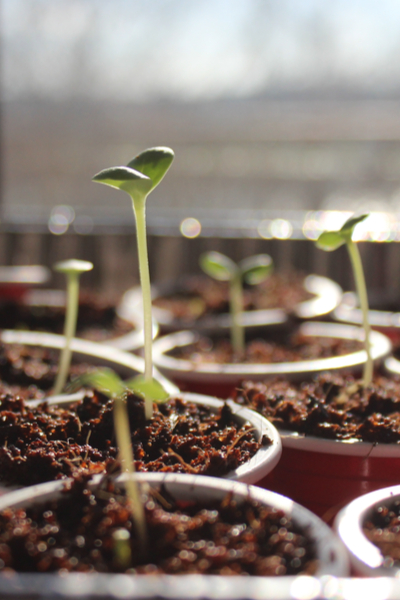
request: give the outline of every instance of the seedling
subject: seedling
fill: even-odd
[[[126,192],[131,197],[136,226],[140,278],[143,300],[145,359],[145,380],[148,384],[153,378],[152,347],[152,313],[150,279],[147,248],[145,211],[147,196],[161,181],[171,165],[175,154],[171,149],[163,147],[149,148],[131,160],[127,166],[112,167],[101,171],[93,177],[93,181],[101,183]],[[152,414],[152,400],[146,396],[145,401],[145,417],[150,420]]]
[[[65,273],[67,280],[67,299],[66,314],[64,328],[65,343],[60,356],[60,362],[56,380],[53,392],[54,395],[60,394],[65,386],[70,366],[72,353],[71,346],[71,342],[76,332],[79,298],[79,280],[80,276],[83,272],[90,271],[93,267],[92,262],[71,259],[57,263],[53,267],[55,271]]]
[[[125,482],[126,491],[129,499],[130,508],[143,553],[147,555],[148,547],[148,540],[146,522],[140,487],[133,477],[135,471],[128,415],[124,395],[130,385],[134,386],[134,381],[123,382],[115,372],[110,369],[100,369],[81,376],[80,381],[91,385],[114,400],[114,426],[121,465],[121,469],[129,474],[129,478]],[[123,555],[124,560],[128,560],[128,549],[126,536],[115,540],[117,555]]]
[[[229,282],[230,294],[231,336],[231,341],[234,352],[241,356],[244,354],[245,346],[244,329],[242,323],[243,301],[243,280],[252,286],[260,283],[266,279],[272,272],[273,268],[273,263],[271,257],[265,254],[256,255],[245,259],[237,264],[228,257],[218,252],[213,251],[204,254],[200,256],[200,265],[204,272],[216,280]]]
[[[369,214],[365,214],[358,217],[354,217],[347,220],[339,231],[327,231],[322,233],[316,242],[317,247],[327,251],[332,251],[346,244],[352,265],[356,288],[362,312],[365,337],[365,347],[367,358],[364,368],[363,375],[363,385],[367,386],[372,382],[373,370],[373,363],[371,355],[370,334],[370,326],[368,316],[368,298],[361,258],[357,245],[353,242],[352,238],[355,226],[367,218]]]

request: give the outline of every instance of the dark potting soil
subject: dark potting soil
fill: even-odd
[[[229,312],[229,290],[228,283],[216,281],[205,276],[193,276],[184,280],[178,287],[178,291],[158,297],[153,301],[154,305],[169,311],[173,314],[175,319],[190,321],[205,317]],[[266,282],[256,286],[249,286],[244,288],[244,310],[255,310],[281,308],[291,314],[299,303],[313,297],[304,287],[304,275],[295,272],[284,274],[273,274]]]
[[[229,494],[224,500],[204,503],[175,500],[162,489],[148,496],[144,504],[148,535],[149,558],[144,556],[122,491],[116,490],[108,482],[90,491],[79,479],[61,500],[46,503],[45,507],[13,510],[7,509],[0,516],[0,571],[49,572],[125,572],[135,574],[184,574],[192,573],[230,575],[277,575],[314,574],[318,566],[314,546],[305,530],[300,530],[284,512],[264,506],[250,498],[240,504]],[[116,537],[122,533],[126,541],[118,544]]]
[[[400,568],[400,500],[396,500],[386,503],[380,503],[376,505],[363,523],[363,531],[366,537],[375,545],[379,548],[384,558],[384,562],[382,566],[389,568]]]
[[[353,439],[369,442],[390,443],[400,443],[400,380],[396,378],[375,377],[372,384],[364,389],[360,386],[355,386],[356,390],[347,397],[342,397],[342,392],[348,390],[357,381],[351,376],[324,374],[310,381],[300,383],[278,380],[267,382],[256,382],[246,381],[235,391],[233,399],[238,403],[252,408],[272,421],[277,428],[330,439],[346,440]]]
[[[215,363],[219,364],[234,363],[255,363],[264,364],[299,361],[343,355],[361,350],[363,346],[362,342],[335,338],[305,336],[298,333],[292,334],[280,332],[279,336],[266,335],[262,338],[251,340],[247,342],[244,355],[234,352],[230,341],[225,338],[217,338],[201,337],[195,344],[177,348],[169,352],[168,355],[181,359],[189,360],[195,364],[204,363]]]
[[[34,409],[20,399],[7,396],[0,399],[0,481],[5,484],[28,485],[73,475],[76,471],[95,473],[117,468],[117,449],[114,435],[113,402],[97,393],[91,393],[83,400],[73,404],[69,409],[52,406],[45,402]],[[249,460],[261,447],[272,444],[266,436],[257,442],[250,424],[240,424],[227,404],[215,413],[207,407],[175,398],[154,407],[153,419],[145,422],[143,400],[129,392],[126,397],[131,431],[133,449],[137,471],[184,472],[223,476]]]
[[[54,384],[58,369],[58,363],[59,351],[45,348],[28,346],[17,344],[2,344],[0,341],[0,391],[6,392],[12,386],[11,393],[16,393],[25,398],[42,398],[45,391],[49,390]],[[72,379],[95,368],[94,367],[84,363],[72,363],[70,371],[70,378]]]
[[[81,294],[79,305],[77,328],[77,336],[94,341],[100,341],[124,335],[133,330],[134,326],[117,315],[115,302],[111,303],[92,294]],[[64,329],[65,311],[65,306],[40,305],[30,304],[14,300],[3,299],[0,303],[0,329],[17,329],[37,331],[49,331],[53,333],[62,334]]]

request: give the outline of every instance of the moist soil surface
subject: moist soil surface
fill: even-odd
[[[367,442],[386,443],[400,443],[400,380],[396,378],[375,377],[371,385],[363,389],[359,381],[350,376],[327,374],[318,377],[311,381],[298,383],[280,380],[265,382],[256,382],[246,381],[235,391],[233,399],[238,403],[255,410],[270,420],[278,429],[294,431],[304,434],[331,439],[346,440],[354,439]]]
[[[17,394],[26,399],[43,398],[46,392],[52,388],[57,374],[59,361],[59,351],[50,349],[16,344],[4,344],[0,343],[0,393]],[[70,380],[95,368],[85,363],[73,363],[70,370]]]
[[[93,294],[83,293],[80,297],[77,327],[77,336],[93,341],[100,341],[124,335],[133,330],[134,326],[130,323],[120,318],[116,312],[116,303],[104,300]],[[30,304],[21,301],[2,299],[0,303],[0,329],[17,329],[39,331],[48,331],[53,333],[62,334],[64,329],[65,313],[65,306],[40,305]]]
[[[167,354],[179,359],[189,360],[195,364],[208,363],[224,364],[229,363],[249,363],[266,364],[286,362],[294,362],[345,355],[349,353],[358,351],[363,348],[363,344],[359,341],[334,338],[307,336],[297,333],[293,334],[281,331],[278,335],[264,334],[263,338],[248,340],[244,354],[235,353],[229,340],[224,338],[201,337],[197,342],[191,345],[177,348]]]
[[[213,280],[205,276],[192,276],[178,283],[178,291],[158,297],[152,302],[155,306],[170,311],[176,319],[188,322],[209,316],[229,313],[229,288],[228,283]],[[249,286],[244,288],[244,310],[248,311],[255,310],[281,308],[291,314],[298,304],[313,297],[304,287],[304,275],[294,272],[285,274],[273,274],[266,282],[256,286]]]
[[[149,550],[147,557],[132,525],[132,518],[122,491],[115,489],[105,477],[103,483],[90,492],[82,479],[69,484],[71,488],[61,500],[47,503],[44,507],[12,510],[7,508],[0,516],[0,571],[51,572],[77,571],[84,572],[125,572],[135,574],[171,574],[192,573],[230,575],[275,575],[314,574],[318,566],[314,546],[307,535],[307,531],[302,530],[282,511],[263,506],[249,498],[240,504],[229,495],[224,500],[205,503],[175,500],[162,489],[144,498]]]
[[[389,568],[400,568],[400,500],[396,500],[376,505],[368,517],[363,524],[363,532],[370,541],[379,548],[384,558],[383,566]]]
[[[4,484],[28,485],[69,476],[77,472],[97,473],[118,469],[113,417],[113,401],[95,392],[91,392],[84,400],[74,403],[68,409],[52,406],[45,402],[36,407],[31,407],[20,398],[6,395],[1,398],[0,409],[0,481]],[[273,443],[266,435],[258,442],[249,423],[240,424],[227,404],[216,412],[203,405],[187,402],[178,397],[154,406],[154,413],[151,420],[145,421],[143,400],[131,393],[127,393],[126,398],[136,470],[140,471],[183,472],[222,476],[248,461],[262,447]]]

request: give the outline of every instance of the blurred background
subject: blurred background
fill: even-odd
[[[293,262],[298,267],[332,275],[348,288],[353,284],[340,258],[313,250],[312,242],[323,228],[338,228],[353,211],[374,213],[357,235],[376,244],[361,244],[368,260],[370,286],[398,288],[400,261],[396,244],[383,243],[400,239],[400,2],[387,0],[213,0],[0,0],[2,49],[1,86],[1,221],[0,260],[7,263],[50,262],[74,253],[100,264],[92,279],[101,287],[110,283],[125,289],[138,275],[128,262],[127,250],[134,252],[133,219],[129,197],[92,183],[90,178],[104,167],[127,163],[137,152],[154,145],[168,145],[176,151],[175,164],[147,203],[153,278],[167,278],[193,268],[192,259],[203,248],[221,249],[232,255],[270,250],[281,267]]]

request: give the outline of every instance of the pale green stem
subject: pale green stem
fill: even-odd
[[[142,547],[143,554],[146,555],[148,548],[148,541],[145,515],[139,485],[133,476],[135,472],[133,453],[131,443],[131,438],[128,413],[125,403],[121,397],[114,398],[114,425],[117,442],[122,470],[126,472],[130,475],[125,484],[127,495],[129,499],[130,507],[139,539]]]
[[[146,230],[145,199],[141,202],[136,202],[132,199],[136,223],[137,241],[140,278],[143,302],[144,335],[145,367],[145,377],[146,381],[152,381],[153,374],[152,353],[152,310],[151,291],[149,267],[148,256]],[[145,415],[146,419],[151,419],[153,411],[153,404],[151,399],[145,398]]]
[[[371,355],[370,332],[370,328],[368,316],[369,309],[368,304],[368,298],[361,258],[357,245],[350,239],[346,242],[353,268],[357,292],[362,312],[363,320],[363,326],[365,334],[365,348],[367,355],[367,360],[364,366],[363,379],[363,385],[367,386],[372,382],[373,372],[373,363]]]
[[[79,294],[79,273],[67,273],[67,300],[66,315],[64,327],[64,333],[65,341],[64,346],[61,352],[59,367],[55,384],[53,390],[53,394],[57,395],[61,393],[67,380],[72,356],[71,341],[75,334],[78,314]]]
[[[241,317],[243,309],[243,294],[240,270],[230,279],[230,310],[232,323],[231,330],[231,342],[235,353],[240,355],[244,354],[245,348],[245,342],[244,329],[241,322]]]

